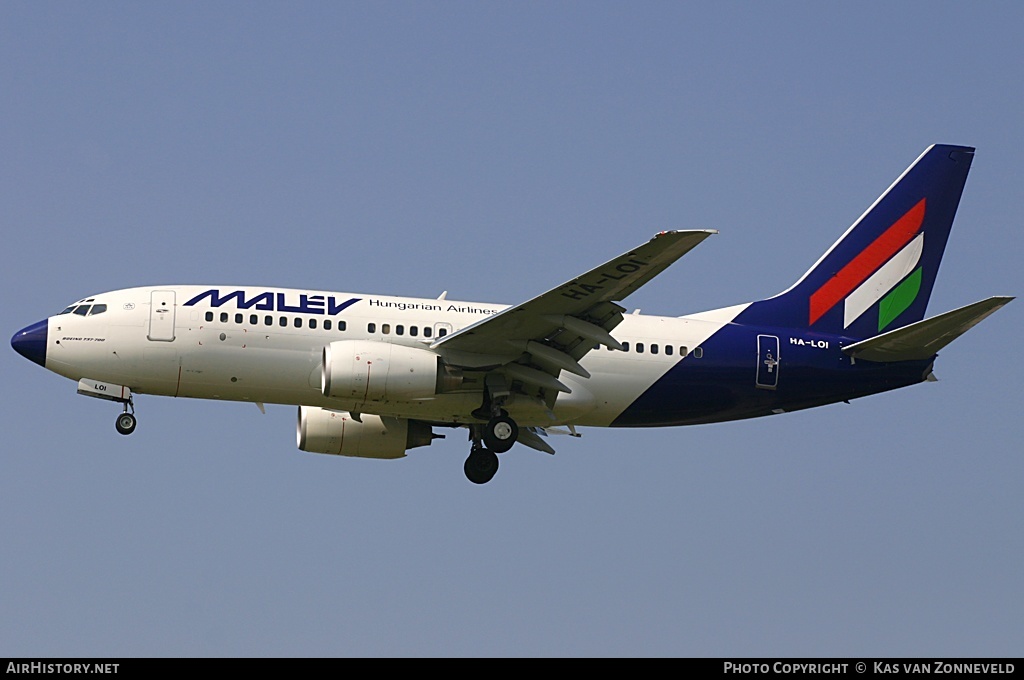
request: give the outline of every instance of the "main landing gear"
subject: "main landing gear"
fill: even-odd
[[[489,482],[497,472],[499,465],[497,454],[493,451],[482,446],[478,441],[474,441],[469,455],[464,464],[464,471],[468,480],[476,484],[483,484]]]
[[[518,427],[514,421],[506,415],[499,414],[491,418],[483,428],[482,436],[484,444],[490,449],[497,453],[503,453],[509,450],[515,443],[518,437]]]
[[[465,474],[470,481],[477,484],[483,484],[491,480],[499,467],[497,454],[504,453],[511,449],[518,439],[519,429],[516,423],[501,406],[505,395],[497,396],[488,388],[484,403],[480,408],[474,411],[473,415],[488,422],[482,425],[470,425],[470,434],[472,442],[471,452],[464,465]]]

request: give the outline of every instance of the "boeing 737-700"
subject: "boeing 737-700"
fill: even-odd
[[[463,471],[473,483],[486,483],[496,474],[499,455],[517,443],[553,454],[545,434],[588,426],[633,427],[689,425],[764,416],[844,401],[930,380],[936,352],[1014,298],[995,296],[925,320],[925,311],[974,154],[971,147],[931,145],[791,288],[764,300],[679,317],[626,314],[622,301],[716,231],[667,231],[539,296],[514,306],[368,294],[221,285],[165,285],[133,288],[87,296],[51,317],[18,331],[10,341],[17,352],[47,369],[78,382],[78,393],[122,403],[115,429],[129,435],[136,427],[134,395],[144,394],[279,404],[298,405],[297,444],[302,451],[383,459],[404,457],[409,449],[429,445],[440,428],[466,428],[472,446]]]

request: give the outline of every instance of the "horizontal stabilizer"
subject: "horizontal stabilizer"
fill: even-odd
[[[854,358],[877,362],[888,362],[927,359],[1015,298],[997,296],[927,319],[909,325],[853,344],[843,348],[844,353]]]

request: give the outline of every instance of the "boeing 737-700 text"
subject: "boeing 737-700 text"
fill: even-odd
[[[637,427],[699,424],[770,415],[843,401],[930,380],[937,352],[1013,298],[995,296],[925,320],[925,311],[974,154],[970,147],[930,146],[791,288],[769,299],[681,317],[628,314],[619,303],[713,233],[707,230],[668,231],[537,297],[514,306],[455,301],[257,287],[174,285],[134,288],[90,296],[13,335],[13,349],[39,365],[78,382],[78,393],[124,404],[115,426],[124,435],[136,429],[134,394],[243,401],[298,405],[297,442],[300,450],[347,456],[400,459],[410,449],[430,444],[438,428],[467,428],[472,444],[463,469],[471,481],[484,484],[496,474],[499,456],[517,443],[554,454],[544,435],[585,426]]]

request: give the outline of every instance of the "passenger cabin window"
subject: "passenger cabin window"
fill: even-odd
[[[225,323],[228,321],[228,313],[223,311],[220,315],[220,322]]]
[[[665,354],[669,356],[673,356],[673,346],[669,345],[666,345],[665,350]]]
[[[409,332],[410,336],[415,337],[418,335],[418,327],[416,326],[412,326],[409,328]]]
[[[443,337],[447,335],[447,329],[443,327],[438,329],[438,337]]]
[[[331,330],[332,328],[332,320],[328,319],[325,319],[323,325],[324,330]]]
[[[243,314],[239,313],[236,313],[234,319],[235,323],[240,325],[243,321]]]
[[[659,345],[655,343],[651,343],[650,350],[651,354],[658,354],[659,352]]]
[[[390,324],[382,324],[381,330],[383,334],[390,334],[391,329]]]
[[[645,348],[644,343],[642,343],[638,342],[637,344],[636,342],[636,352],[639,353],[643,353]]]
[[[317,327],[318,323],[316,318],[313,318],[309,320],[309,328],[314,329],[318,328]]]
[[[252,314],[249,319],[249,323],[252,325],[258,325],[258,315],[254,314]]]
[[[207,311],[205,315],[205,320],[208,322],[212,322],[214,318],[214,313],[211,311]]]
[[[293,322],[294,327],[299,328],[303,327],[303,321],[301,317],[296,317]]]
[[[338,320],[337,324],[339,332],[340,331],[345,331],[347,328],[346,322],[343,320]],[[328,330],[331,326],[327,326]]]
[[[284,316],[280,316],[282,317],[279,317],[279,326],[283,327],[287,327],[288,323],[288,318]]]
[[[684,357],[685,358],[688,353],[688,348],[685,346],[680,346],[679,351],[680,356]]]
[[[432,328],[428,326],[429,327],[424,327],[423,332],[424,337],[428,338],[432,337]]]
[[[403,325],[397,325],[395,329],[396,336],[397,335],[404,335],[404,333],[405,329]]]
[[[629,352],[630,343],[628,341],[626,342],[622,342],[623,350],[621,351],[628,352]]]
[[[272,326],[273,324],[273,317],[270,315],[266,315],[264,318],[264,324],[267,326]]]
[[[693,350],[693,354],[694,358],[700,359],[703,355],[703,351],[701,347],[697,347]]]
[[[372,334],[376,332],[376,324],[374,323],[368,323],[367,328],[367,332]]]

